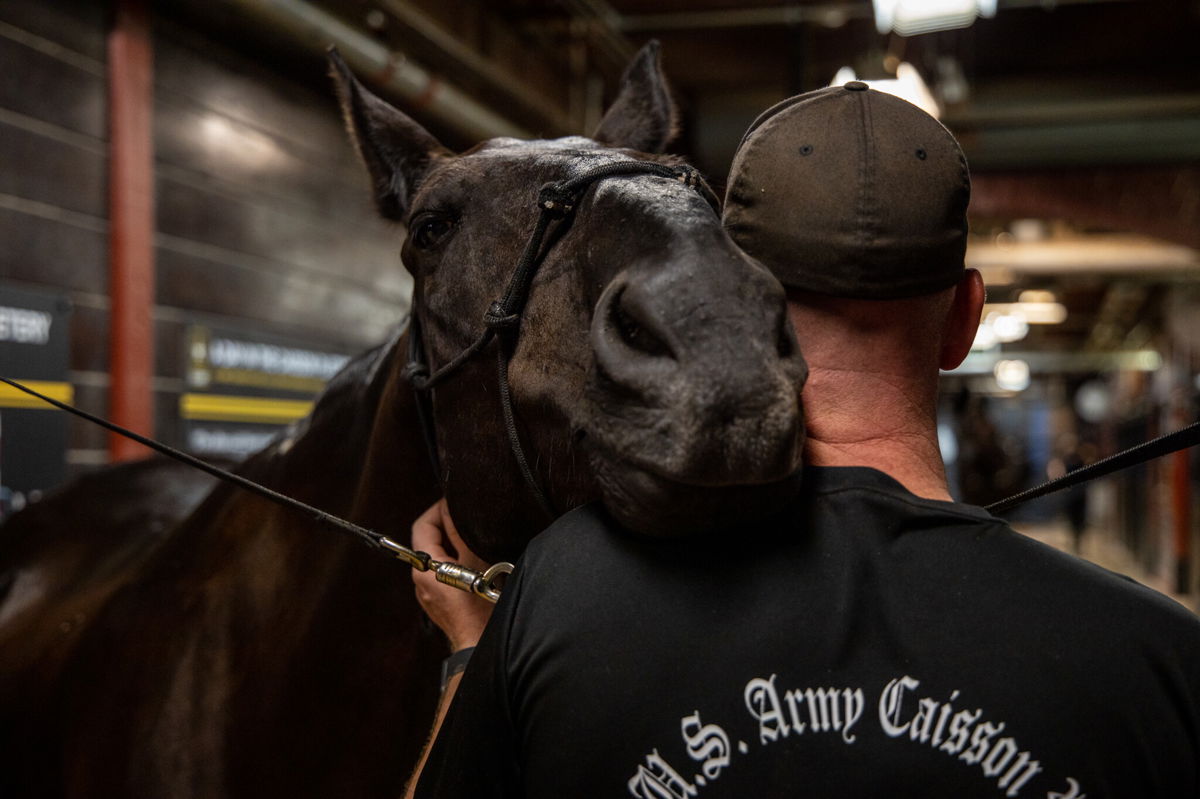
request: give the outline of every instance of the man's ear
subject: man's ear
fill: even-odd
[[[939,367],[943,370],[951,370],[957,368],[963,361],[969,352],[979,326],[983,307],[986,299],[986,291],[981,274],[978,270],[969,267],[957,285],[951,307],[946,319],[942,334],[942,345],[939,357]]]

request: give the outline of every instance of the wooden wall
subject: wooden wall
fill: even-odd
[[[180,444],[179,397],[184,388],[186,333],[191,324],[269,335],[319,350],[352,353],[370,346],[405,316],[411,283],[398,262],[401,231],[375,218],[364,177],[338,117],[331,89],[317,64],[302,83],[260,55],[229,50],[213,35],[190,30],[174,20],[155,19],[156,297],[156,433],[170,443]],[[78,406],[105,414],[108,377],[107,153],[105,55],[108,4],[91,0],[5,0],[0,6],[0,197],[0,285],[65,293],[72,303],[69,375]],[[83,422],[71,422],[66,460],[75,468],[106,462],[104,434]]]

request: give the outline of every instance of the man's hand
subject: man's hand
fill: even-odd
[[[436,581],[433,571],[414,572],[413,577],[416,597],[433,622],[447,635],[452,652],[476,645],[493,610],[493,604],[481,598]],[[457,562],[482,572],[489,566],[468,550],[459,536],[443,499],[432,506],[413,523],[412,534],[413,549],[429,553],[435,560]]]

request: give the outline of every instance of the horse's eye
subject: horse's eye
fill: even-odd
[[[448,235],[453,228],[453,221],[445,217],[428,215],[415,220],[412,232],[412,241],[415,246],[422,249],[428,249],[434,247]]]

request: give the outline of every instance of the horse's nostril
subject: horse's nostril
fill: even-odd
[[[630,348],[654,357],[673,357],[673,353],[667,344],[638,319],[640,309],[634,304],[630,304],[628,293],[623,289],[610,305],[611,321],[621,340]]]

